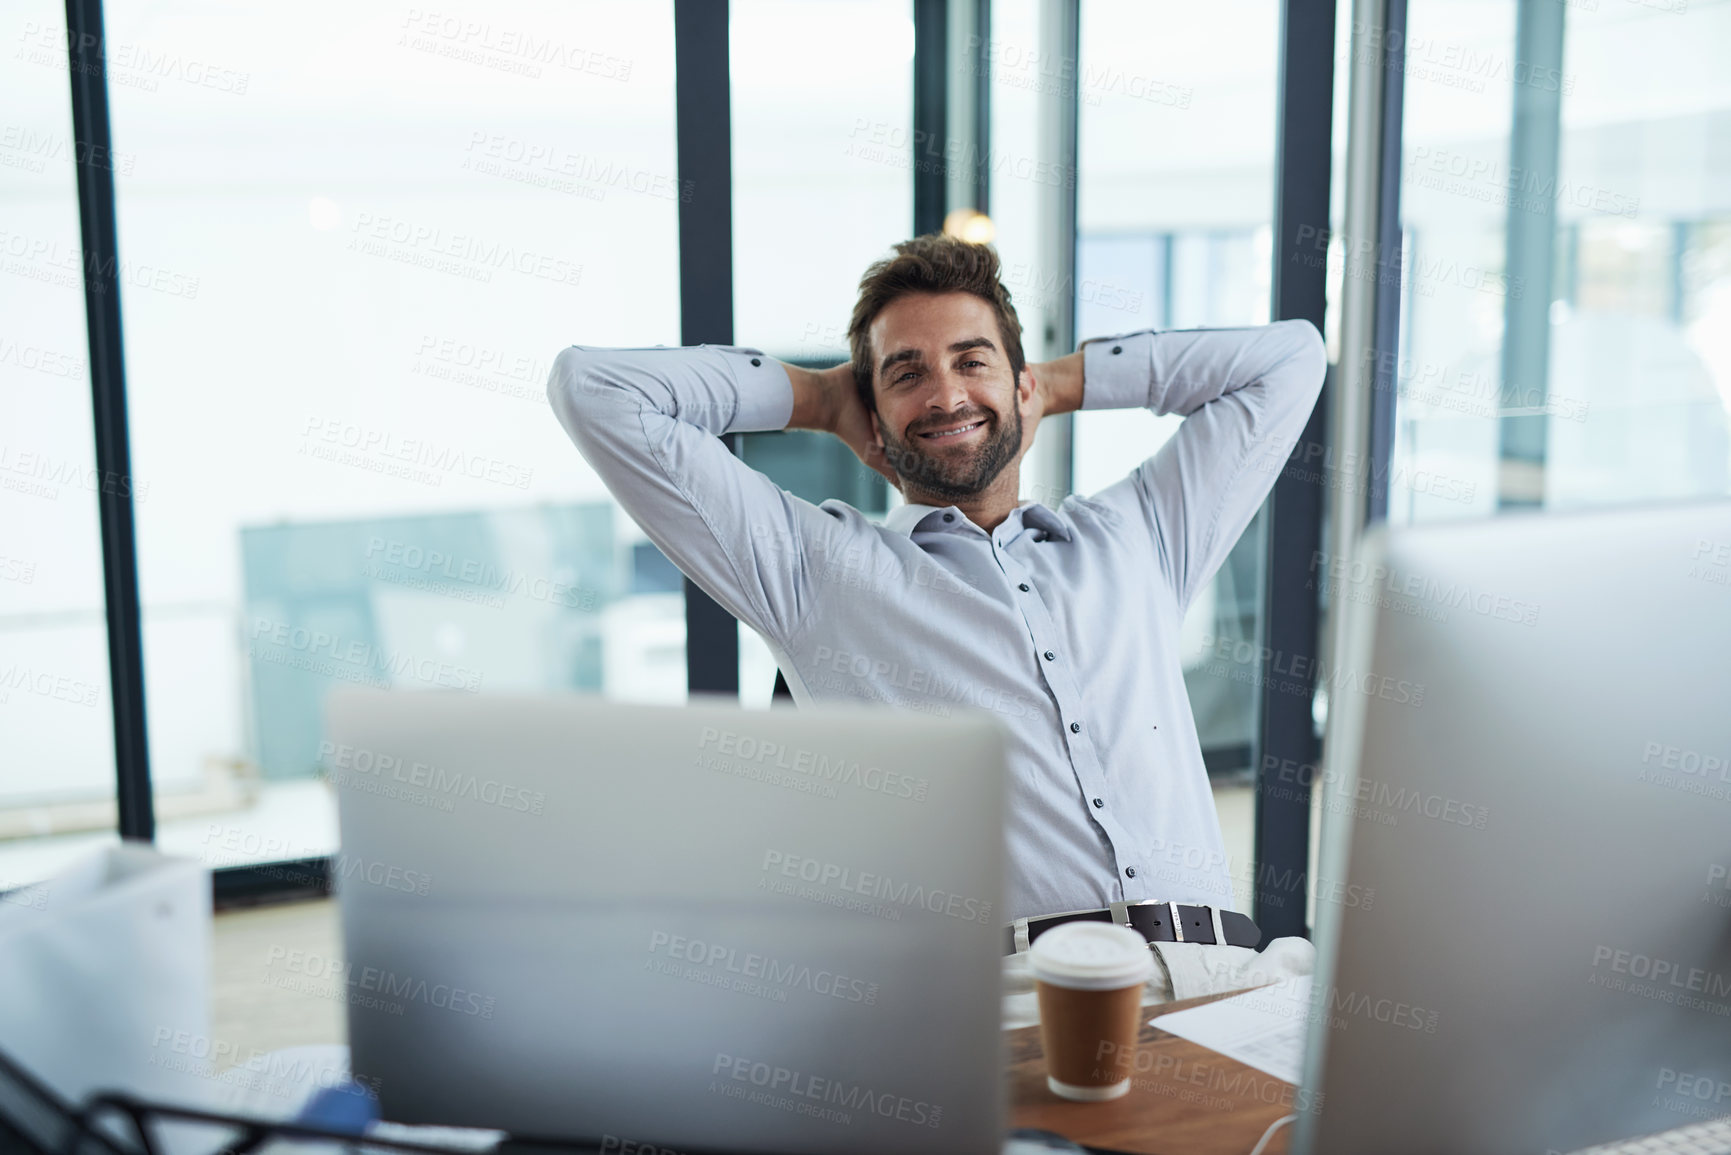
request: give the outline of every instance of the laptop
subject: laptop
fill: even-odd
[[[1533,515],[1370,532],[1354,565],[1330,568],[1329,597],[1346,613],[1343,650],[1329,683],[1365,689],[1333,692],[1322,793],[1322,877],[1340,881],[1339,893],[1375,891],[1374,904],[1317,903],[1318,959],[1301,1101],[1322,1105],[1295,1120],[1294,1151],[1347,1155],[1404,1150],[1444,1153],[1559,1152],[1731,1115],[1731,524],[1731,503],[1716,501],[1604,512]],[[1377,692],[1404,683],[1422,695]]]
[[[333,862],[345,944],[349,1034],[355,1078],[376,1089],[387,1120],[499,1129],[523,1137],[594,1142],[601,1150],[743,1150],[783,1152],[1000,1152],[1006,1128],[1000,1029],[1005,742],[1002,726],[983,711],[936,718],[845,703],[755,712],[701,697],[684,707],[630,705],[582,696],[493,696],[344,690],[330,699],[321,759],[338,796],[342,852]]]

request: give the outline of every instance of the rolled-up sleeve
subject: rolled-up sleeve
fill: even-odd
[[[1176,434],[1121,481],[1094,496],[1152,533],[1156,552],[1181,611],[1214,575],[1270,491],[1318,399],[1326,370],[1325,346],[1313,324],[1296,319],[1252,328],[1144,332],[1098,339],[1085,344],[1083,410],[1141,407],[1160,415],[1174,413],[1186,417]]]
[[[793,388],[779,363],[753,349],[708,345],[683,348],[614,349],[572,346],[556,357],[548,384],[549,399],[565,431],[614,496],[668,558],[723,607],[773,641],[782,641],[799,620],[810,591],[804,558],[807,539],[834,520],[817,507],[789,493],[730,453],[720,434],[784,429],[792,414]]]

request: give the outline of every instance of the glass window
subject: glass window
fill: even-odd
[[[1731,205],[1710,159],[1731,143],[1731,86],[1716,52],[1731,35],[1731,12],[1719,6],[1672,3],[1567,4],[1560,44],[1518,44],[1514,0],[1413,4],[1408,49],[1402,209],[1408,252],[1390,519],[1412,521],[1482,515],[1513,507],[1570,508],[1723,494],[1731,487],[1731,344]],[[1513,132],[1516,93],[1550,104],[1560,143],[1554,160],[1542,148],[1543,133]],[[1510,237],[1537,237],[1552,259],[1536,266],[1530,249]]]
[[[730,14],[736,338],[771,352],[808,356],[846,356],[846,329],[862,272],[912,229],[912,15],[908,0],[832,0],[818,5],[795,0],[732,0]]]
[[[107,5],[114,141],[137,161],[118,176],[120,242],[126,261],[149,272],[124,290],[134,459],[152,489],[138,516],[149,726],[161,845],[217,865],[328,854],[337,835],[319,747],[323,697],[343,683],[454,691],[590,690],[638,700],[684,701],[683,601],[663,562],[570,444],[544,397],[551,359],[564,344],[677,345],[679,336],[672,4],[523,2],[364,10],[323,0],[293,12],[199,0]]]
[[[984,44],[978,66],[986,69],[989,77],[988,207],[1001,264],[1001,279],[1011,295],[1022,329],[1023,350],[1028,361],[1046,360],[1068,351],[1053,347],[1044,315],[1066,290],[1045,267],[1043,239],[1045,204],[1063,171],[1056,158],[1045,155],[1040,123],[1042,102],[1063,89],[1066,70],[1075,67],[1042,42],[1039,0],[992,0],[989,43]],[[1031,476],[1032,456],[1024,464],[1024,496],[1031,496],[1038,479]]]
[[[1159,0],[1085,0],[1081,8],[1080,149],[1078,181],[1077,340],[1146,328],[1214,327],[1263,324],[1269,321],[1279,16],[1274,0],[1243,0],[1199,6]],[[1181,640],[1186,686],[1210,771],[1240,904],[1249,910],[1255,803],[1250,755],[1257,729],[1264,510],[1251,524],[1208,589],[1190,606]],[[1075,490],[1090,494],[1121,479],[1173,435],[1182,418],[1148,413],[1092,411],[1074,417]]]
[[[729,8],[734,230],[735,340],[786,361],[825,367],[849,358],[846,332],[862,273],[912,232],[912,92],[913,24],[909,0],[733,0]],[[825,434],[776,432],[744,436],[742,458],[785,488],[810,501],[844,500],[869,515],[882,513],[891,499],[889,487],[840,441]],[[740,697],[747,706],[767,706],[776,680],[775,661],[763,639],[740,625]]]
[[[0,76],[0,327],[0,717],[0,892],[40,880],[98,844],[116,840],[117,815],[103,571],[96,497],[102,482],[95,467],[76,174],[79,163],[130,169],[138,158],[125,150],[106,157],[81,150],[73,139],[62,7],[44,0],[27,0],[9,8],[5,27],[14,50]],[[142,479],[133,494],[140,509],[159,497]]]

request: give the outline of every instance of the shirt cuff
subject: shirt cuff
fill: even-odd
[[[730,369],[736,388],[738,402],[734,417],[725,430],[729,432],[783,431],[791,419],[793,408],[793,389],[787,374],[779,362],[756,349],[736,346],[709,346],[720,354]]]
[[[1155,334],[1151,330],[1117,336],[1094,339],[1083,345],[1083,385],[1082,410],[1139,408],[1154,408],[1153,351]]]

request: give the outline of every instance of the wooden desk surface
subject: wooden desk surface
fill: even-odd
[[[1088,1147],[1148,1155],[1246,1155],[1272,1122],[1295,1111],[1296,1087],[1147,1023],[1141,1028],[1131,1090],[1119,1100],[1083,1104],[1063,1099],[1049,1092],[1037,1025],[1010,1031],[1005,1035],[1011,1081],[1012,1125],[1052,1131]],[[1227,998],[1227,993],[1143,1008],[1149,1018]],[[1285,1155],[1291,1124],[1276,1133],[1265,1150],[1266,1155]]]

